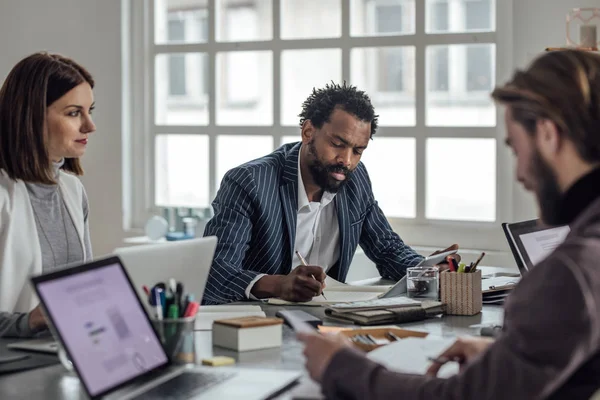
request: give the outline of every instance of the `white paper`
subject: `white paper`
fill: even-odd
[[[307,302],[292,302],[275,298],[268,299],[268,304],[279,305],[298,305],[319,306],[358,301],[364,301],[378,298],[379,292],[364,292],[360,291],[356,292],[350,291],[341,291],[327,290],[326,288],[325,293],[326,299],[322,296],[318,296]]]
[[[292,400],[296,399],[309,400],[318,400],[325,399],[321,392],[321,386],[307,376],[303,376],[298,382],[298,384],[290,389],[289,391],[285,392],[282,396],[277,398],[279,400]]]
[[[386,293],[393,285],[364,285],[366,286],[351,285],[344,283],[338,281],[328,276],[327,275],[325,282],[326,283],[325,294],[327,297],[327,291],[335,291],[366,292]]]
[[[200,312],[196,314],[195,329],[196,331],[201,330],[206,330],[211,331],[214,320],[244,317],[251,316],[265,317],[267,315],[261,311],[238,311],[236,312],[208,312],[202,313]],[[203,307],[202,305],[200,309]]]
[[[432,362],[427,357],[437,357],[444,351],[454,343],[455,339],[429,338],[414,338],[410,337],[378,348],[366,354],[368,358],[385,366],[389,369],[397,372],[417,374],[424,374]],[[440,369],[438,376],[443,377],[448,377],[457,374],[459,370],[459,365],[454,362],[449,362]]]

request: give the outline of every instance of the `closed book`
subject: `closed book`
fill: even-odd
[[[212,337],[213,345],[235,350],[240,352],[254,350],[276,347],[280,347],[282,343],[282,320],[278,318],[255,317],[251,316],[249,317],[235,318],[216,320],[213,324]]]

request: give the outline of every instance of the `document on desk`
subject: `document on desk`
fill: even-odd
[[[381,294],[389,290],[390,286],[356,286],[343,283],[336,280],[328,276],[325,281],[326,285],[324,290],[326,299],[322,296],[314,297],[310,302],[292,302],[276,298],[272,298],[268,300],[268,304],[279,305],[296,305],[319,306],[359,301],[365,301],[378,298]]]
[[[389,369],[398,372],[416,374],[424,374],[432,362],[427,357],[436,357],[453,344],[456,339],[436,338],[417,338],[409,337],[399,341],[386,345],[367,353],[368,358],[385,366]],[[459,365],[454,362],[449,362],[440,369],[438,376],[446,378],[453,375],[457,374],[459,370]]]
[[[212,330],[212,325],[215,320],[251,316],[257,316],[264,317],[266,316],[259,305],[210,305],[206,306],[204,305],[199,307],[196,317],[195,326],[195,330]]]

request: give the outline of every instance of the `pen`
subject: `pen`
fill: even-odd
[[[153,290],[154,291],[155,307],[156,313],[156,317],[158,321],[162,321],[163,319],[163,305],[162,307],[163,290],[155,287]]]
[[[435,363],[443,365],[449,362],[460,362],[461,360],[460,358],[456,357],[449,358],[447,357],[428,357],[428,361],[429,360]]]
[[[295,252],[299,259],[303,266],[308,266],[308,264],[302,255],[297,251],[295,251]],[[327,300],[327,299],[325,296],[323,291],[321,291],[321,295]],[[316,280],[316,278],[311,273],[311,277]]]
[[[396,335],[392,332],[387,332],[386,335],[387,336],[393,340],[394,341],[399,341],[402,339]]]
[[[485,255],[485,252],[482,252],[478,259],[475,262],[472,266],[470,270],[470,273],[476,272],[475,271],[478,265]]]

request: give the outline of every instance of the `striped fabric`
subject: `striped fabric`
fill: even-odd
[[[203,235],[214,235],[218,237],[218,243],[203,299],[203,304],[221,304],[245,299],[245,290],[250,282],[259,274],[286,274],[290,272],[295,240],[297,211],[297,168],[300,143],[285,144],[269,155],[247,163],[228,171],[212,204],[215,215],[207,224]],[[351,177],[335,196],[340,232],[340,259],[327,274],[338,280],[344,282],[356,248],[360,244],[366,254],[376,265],[382,277],[398,280],[404,275],[406,269],[418,263],[422,258],[394,233],[374,198],[369,177],[364,164],[360,163]]]

